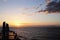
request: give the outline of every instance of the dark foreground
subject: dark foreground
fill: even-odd
[[[42,26],[44,27],[39,26],[38,28],[38,26],[34,27],[30,27],[18,28],[9,28],[9,25],[7,23],[6,25],[4,21],[3,23],[3,27],[1,29],[0,36],[0,40],[60,40],[60,26],[44,26],[46,27]]]

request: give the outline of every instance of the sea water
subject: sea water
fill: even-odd
[[[27,39],[25,40],[60,40],[60,27],[23,27],[21,28],[13,28],[9,29],[14,31],[19,35],[17,36],[22,36],[23,37]]]

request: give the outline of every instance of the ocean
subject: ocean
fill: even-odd
[[[60,27],[24,27],[20,28],[13,28],[9,29],[14,31],[19,35],[17,36],[21,36],[25,38],[25,40],[60,40]]]
[[[11,28],[9,29],[17,33],[18,37],[23,40],[60,40],[60,27],[56,27],[50,26],[52,27],[48,26],[50,27],[25,27],[15,28]]]

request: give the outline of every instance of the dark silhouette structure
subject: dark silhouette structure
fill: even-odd
[[[2,40],[6,40],[5,36],[6,28],[5,30],[6,25],[5,24],[7,23],[3,22],[2,33]]]
[[[7,23],[3,22],[2,32],[2,36],[1,34],[2,38],[0,38],[0,40],[22,40],[18,38],[17,33],[13,32],[15,31],[10,31],[9,29],[9,25]]]
[[[2,40],[8,40],[9,38],[9,25],[7,23],[3,22],[2,33]]]

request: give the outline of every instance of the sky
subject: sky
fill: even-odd
[[[44,0],[0,0],[0,26],[1,26],[3,21],[5,21],[11,25],[9,26],[15,26],[28,25],[60,25],[60,14],[58,13],[59,14],[51,13],[52,14],[48,13],[47,15],[47,12],[39,12],[41,13],[37,12],[37,11],[42,9],[43,11],[46,7],[47,2]]]

